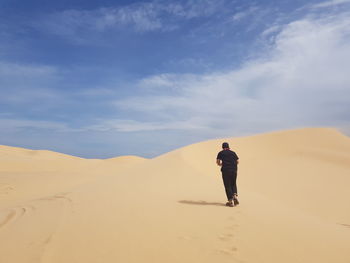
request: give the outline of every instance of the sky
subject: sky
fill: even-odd
[[[46,149],[86,158],[106,158],[124,155],[136,155],[151,158],[186,145],[210,139],[251,135],[273,131],[309,127],[335,127],[350,136],[350,0],[309,1],[265,0],[258,1],[230,0],[173,1],[163,0],[146,1],[78,0],[47,1],[43,0],[0,0],[0,144],[35,149]]]

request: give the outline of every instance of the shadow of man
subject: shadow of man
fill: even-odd
[[[185,200],[179,200],[181,201],[177,201],[182,204],[197,205],[204,205],[204,206],[208,205],[215,206],[225,206],[225,204],[214,202],[208,202],[200,200],[199,201]]]

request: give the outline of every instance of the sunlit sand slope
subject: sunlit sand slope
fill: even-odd
[[[0,262],[20,263],[25,262],[219,262],[328,262],[350,262],[350,204],[348,195],[350,182],[350,139],[335,130],[322,128],[286,131],[241,138],[228,138],[203,142],[185,147],[152,159],[128,156],[102,160],[88,160],[46,151],[34,151],[12,147],[0,146]],[[219,169],[215,164],[216,155],[225,139],[240,157],[238,185],[241,204],[237,207],[225,207],[225,196]]]

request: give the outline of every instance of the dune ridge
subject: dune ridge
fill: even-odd
[[[250,262],[350,262],[350,208],[348,193],[350,182],[350,138],[331,128],[308,128],[275,132],[246,137],[216,139],[187,146],[151,159],[134,156],[125,156],[107,159],[85,159],[48,151],[36,151],[0,145],[0,262],[48,262]],[[224,207],[225,196],[219,170],[215,163],[215,157],[225,139],[240,156],[238,176],[238,187],[241,205],[233,208]]]

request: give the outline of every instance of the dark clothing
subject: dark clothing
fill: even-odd
[[[237,177],[237,170],[228,170],[222,172],[222,176],[226,194],[227,198],[227,200],[232,200],[235,193],[236,195],[237,193],[236,179]]]
[[[221,169],[223,181],[227,198],[228,200],[232,200],[235,193],[236,195],[237,193],[237,187],[236,183],[237,175],[237,161],[239,158],[236,153],[228,149],[223,149],[225,150],[220,151],[217,156],[217,159],[221,160],[222,165]]]
[[[227,149],[220,151],[217,156],[217,160],[218,159],[222,161],[222,164],[221,171],[236,170],[237,170],[237,161],[239,158],[236,153],[228,149]]]

